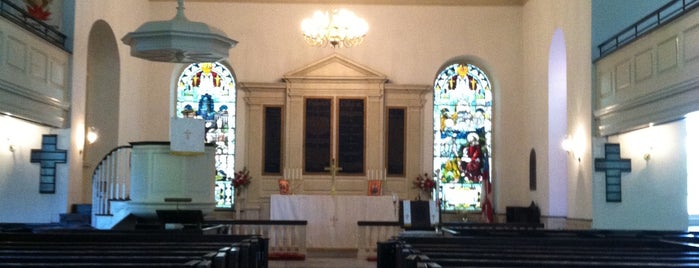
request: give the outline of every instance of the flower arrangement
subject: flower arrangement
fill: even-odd
[[[413,183],[415,188],[417,188],[422,191],[426,193],[431,194],[432,190],[436,187],[436,183],[434,179],[433,179],[426,173],[419,175]]]
[[[39,20],[43,21],[47,21],[51,14],[49,6],[53,0],[24,0],[25,6],[26,4],[27,11],[31,16]]]
[[[246,186],[250,184],[252,178],[249,174],[249,170],[245,167],[240,171],[236,171],[233,181],[233,185],[236,191],[236,194],[239,195],[240,193],[239,188],[243,188],[248,187]]]

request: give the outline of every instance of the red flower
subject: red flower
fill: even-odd
[[[248,187],[246,186],[250,184],[252,178],[249,174],[249,172],[245,166],[242,171],[238,171],[236,172],[233,180],[233,185],[236,190],[236,193],[238,194],[241,192],[237,190],[242,187],[243,188]]]
[[[413,183],[415,188],[417,188],[424,192],[429,193],[436,187],[436,181],[429,177],[430,176],[426,173],[419,175]]]
[[[43,21],[47,21],[49,17],[51,14],[48,7],[48,3],[41,4],[33,3],[31,4],[27,4],[27,11],[29,15],[39,20]]]

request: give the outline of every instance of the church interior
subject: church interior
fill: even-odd
[[[289,257],[327,253],[377,256],[381,264],[381,242],[414,223],[436,228],[442,224],[517,224],[547,230],[590,230],[692,232],[699,224],[699,171],[690,163],[697,162],[699,119],[699,47],[699,1],[559,0],[318,0],[0,0],[0,230],[21,224],[107,230],[189,228],[189,223],[225,226],[228,233],[256,232],[269,240],[269,252]],[[163,222],[171,216],[187,222]],[[423,212],[409,210],[425,204]]]

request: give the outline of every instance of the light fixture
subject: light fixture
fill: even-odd
[[[97,129],[94,127],[90,127],[87,132],[86,135],[86,139],[90,145],[91,144],[92,144],[98,139],[99,135]]]
[[[122,38],[124,44],[131,46],[131,55],[140,58],[152,61],[165,62],[193,63],[198,62],[215,62],[228,58],[228,50],[238,42],[229,38],[220,30],[203,23],[190,21],[185,17],[183,0],[178,0],[177,15],[169,21],[159,21],[147,22],[142,25],[134,32],[130,32]]]
[[[651,142],[646,150],[646,152],[644,152],[643,158],[645,161],[649,161],[651,159],[653,148],[653,143]],[[653,135],[654,133],[654,123],[649,123],[648,128],[649,135],[651,141],[654,137]]]
[[[352,12],[345,9],[336,9],[329,12],[316,11],[312,17],[303,20],[301,26],[304,38],[309,45],[316,46],[325,47],[329,44],[334,48],[350,47],[358,45],[361,43],[368,30],[368,25],[365,20],[358,17]]]
[[[14,143],[13,139],[12,139],[8,137],[7,139],[7,143],[9,146],[9,151],[11,152],[15,152],[16,149],[16,145]]]
[[[581,160],[583,149],[583,142],[576,136],[570,137],[572,136],[566,136],[566,137],[562,142],[562,148],[580,162]]]

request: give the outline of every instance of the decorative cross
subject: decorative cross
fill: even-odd
[[[40,178],[39,193],[55,193],[55,187],[56,165],[58,163],[66,163],[67,155],[67,150],[59,150],[56,148],[57,140],[57,135],[42,135],[42,145],[41,149],[31,149],[30,162],[33,163],[40,163]]]
[[[342,169],[341,167],[337,167],[334,157],[331,161],[331,163],[330,167],[325,167],[325,169],[323,170],[330,171],[332,179],[331,194],[334,195],[335,195],[336,191],[335,190],[335,178],[337,171],[341,171]]]
[[[620,144],[605,143],[605,158],[595,158],[595,171],[601,172],[601,171],[605,172],[606,178],[606,202],[621,202],[621,172],[631,172],[631,163],[630,159],[620,159]]]
[[[335,226],[339,219],[336,217],[338,216],[334,216],[329,220],[332,221],[333,226]]]
[[[182,134],[185,134],[187,140],[189,140],[190,136],[192,133],[189,129],[185,129],[187,130]]]

